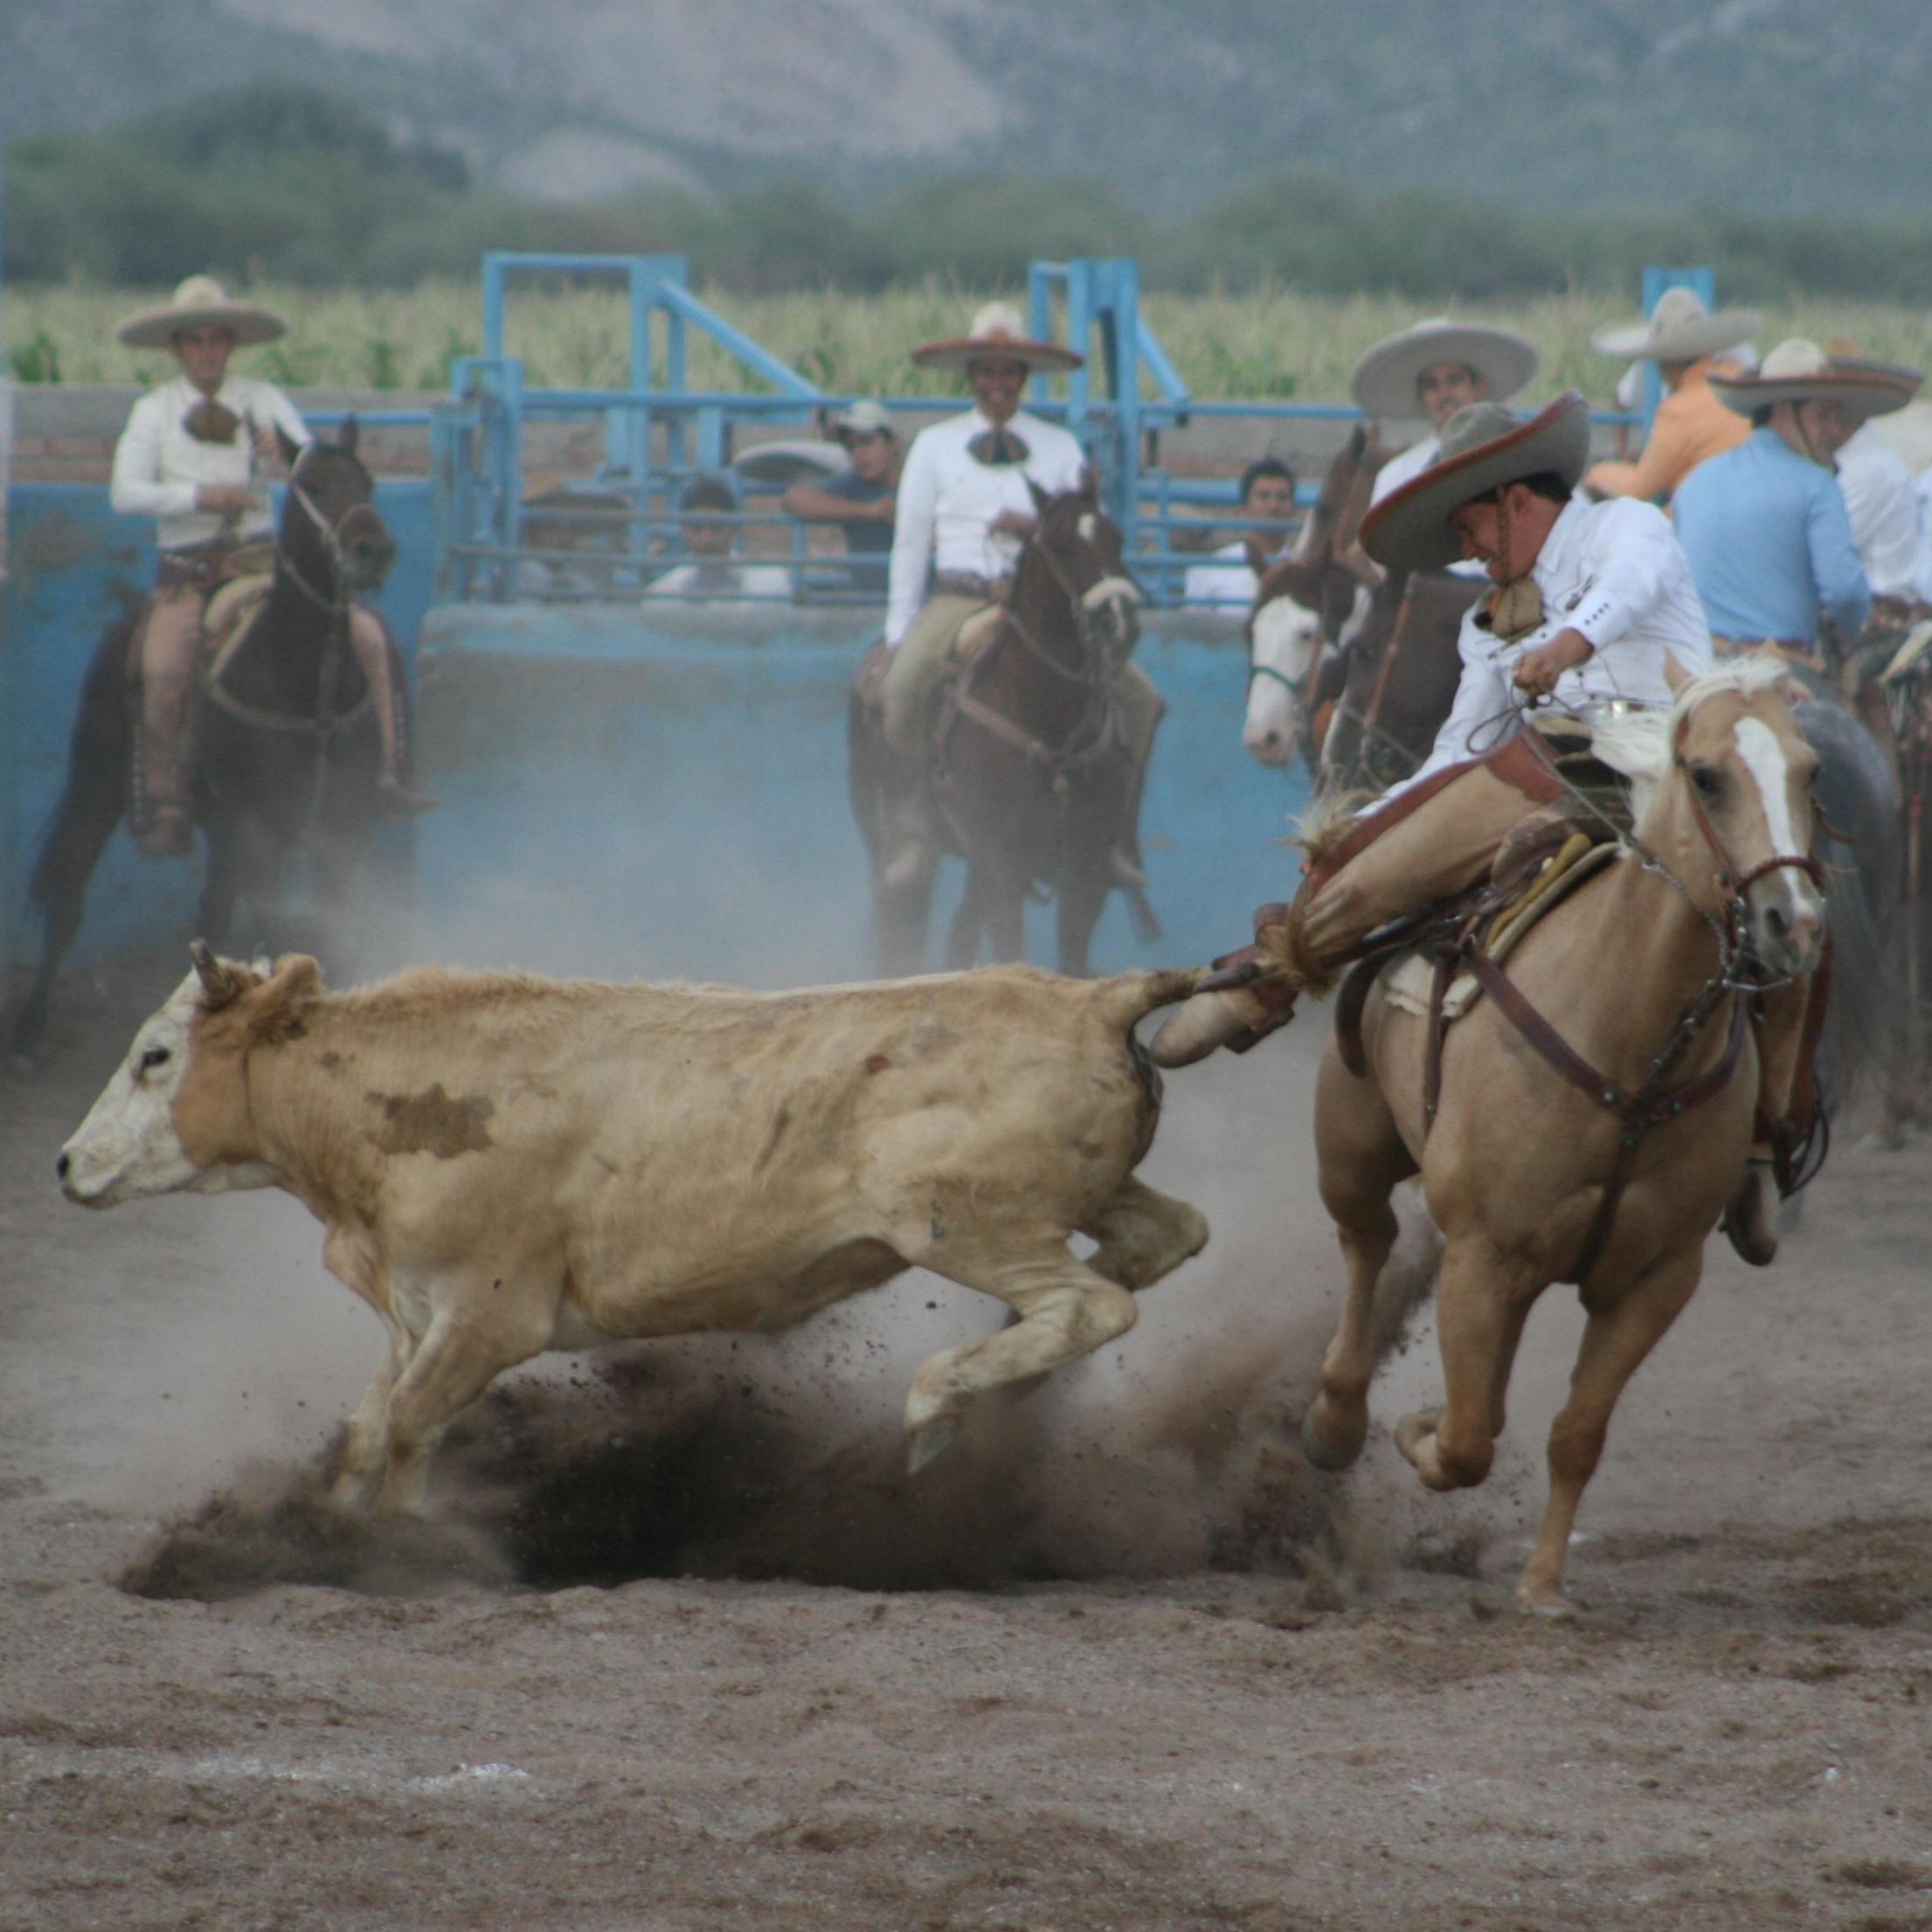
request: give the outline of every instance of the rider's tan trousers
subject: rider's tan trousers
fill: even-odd
[[[952,647],[966,618],[986,607],[985,599],[939,592],[929,599],[891,654],[882,683],[884,734],[889,746],[902,758],[923,757],[932,724],[932,709],[937,692],[950,667]],[[1114,694],[1123,737],[1136,771],[1144,768],[1165,703],[1146,675],[1130,659],[1115,679]]]
[[[188,812],[190,801],[189,722],[194,697],[204,614],[211,592],[204,585],[160,586],[152,593],[143,632],[141,655],[142,696],[141,761],[147,808]],[[369,688],[380,725],[384,774],[398,779],[398,711],[391,653],[385,633],[375,613],[357,605],[350,612],[350,642]]]

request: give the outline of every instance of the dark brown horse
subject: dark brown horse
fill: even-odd
[[[1419,765],[1448,710],[1460,674],[1456,641],[1463,613],[1484,585],[1446,573],[1386,575],[1361,554],[1355,537],[1377,474],[1390,454],[1359,423],[1330,463],[1318,502],[1291,554],[1263,574],[1250,622],[1250,697],[1243,744],[1264,763],[1285,763],[1301,750],[1323,790],[1381,790]],[[1319,617],[1331,654],[1299,668],[1273,663],[1283,648],[1302,659],[1294,627],[1270,618],[1270,606],[1283,599]]]
[[[986,945],[997,960],[1024,957],[1023,911],[1029,894],[1042,887],[1056,897],[1058,967],[1071,975],[1087,973],[1091,937],[1115,879],[1114,847],[1131,839],[1139,800],[1112,686],[1138,640],[1138,592],[1125,573],[1120,533],[1101,509],[1091,484],[1049,499],[1035,490],[1039,522],[1019,557],[1009,597],[995,631],[940,699],[929,770],[909,781],[925,786],[945,846],[966,861],[966,887],[948,932],[947,964],[971,966]],[[876,931],[882,973],[918,971],[924,964],[932,877],[890,884],[882,873],[883,832],[895,793],[910,780],[882,743],[862,671],[848,713],[849,788],[855,817],[871,853]],[[1142,889],[1126,888],[1141,936],[1159,934]]]
[[[357,428],[351,419],[336,443],[284,447],[292,471],[278,534],[274,584],[259,614],[205,689],[195,731],[194,816],[206,833],[209,855],[197,927],[218,947],[232,934],[237,903],[246,900],[254,917],[272,923],[280,906],[286,862],[298,849],[308,855],[324,919],[344,906],[355,869],[370,842],[380,754],[379,727],[348,635],[351,599],[379,586],[394,558],[395,544],[372,502],[373,480],[356,453]],[[80,927],[87,883],[108,838],[130,806],[130,746],[141,696],[128,661],[140,618],[132,613],[112,624],[98,645],[84,681],[71,747],[67,781],[38,855],[28,896],[44,920],[39,971],[10,1028],[13,1051],[30,1054],[42,1035],[56,968]]]

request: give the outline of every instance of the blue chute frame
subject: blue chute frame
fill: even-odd
[[[519,564],[535,555],[524,541],[522,485],[525,424],[536,419],[603,418],[605,457],[593,482],[631,497],[624,560],[638,588],[663,559],[652,557],[652,533],[675,528],[670,511],[653,512],[654,498],[670,505],[692,474],[729,469],[734,430],[744,424],[808,424],[849,398],[828,393],[692,294],[685,255],[623,256],[491,252],[482,257],[483,354],[454,363],[452,398],[432,412],[432,460],[436,596],[445,602],[508,602],[518,595]],[[1203,510],[1222,532],[1257,527],[1241,517],[1233,479],[1176,477],[1160,460],[1160,435],[1198,419],[1229,417],[1264,422],[1354,420],[1361,413],[1349,403],[1202,402],[1194,398],[1141,311],[1137,262],[1127,257],[1034,262],[1028,274],[1029,326],[1037,336],[1065,342],[1089,357],[1085,366],[1063,377],[1034,378],[1028,406],[1067,425],[1094,456],[1108,510],[1124,530],[1128,557],[1153,606],[1181,606],[1185,571],[1201,553],[1174,548],[1177,533],[1199,530]],[[629,382],[620,390],[528,388],[521,360],[506,353],[505,308],[511,280],[528,274],[621,277],[630,296]],[[689,384],[689,347],[693,329],[722,347],[764,386],[744,392],[694,391]],[[1647,268],[1643,282],[1646,314],[1665,286],[1686,282],[1712,300],[1711,271]],[[1647,425],[1655,405],[1655,369],[1642,413],[1599,412],[1598,422]],[[880,398],[889,410],[931,413],[931,397]],[[788,523],[795,573],[807,564],[804,530]],[[1312,480],[1300,489],[1305,506],[1316,494]]]

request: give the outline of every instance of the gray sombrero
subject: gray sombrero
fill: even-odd
[[[1712,376],[1709,385],[1728,407],[1747,416],[1776,404],[1830,399],[1840,402],[1851,414],[1866,417],[1889,413],[1903,407],[1913,398],[1923,378],[1916,370],[1858,358],[1832,357],[1815,342],[1793,337],[1779,344],[1765,357],[1755,376]]]
[[[1416,395],[1416,382],[1424,370],[1444,362],[1469,367],[1489,384],[1490,399],[1501,403],[1531,382],[1541,363],[1541,350],[1526,337],[1502,328],[1431,318],[1375,345],[1360,358],[1350,377],[1350,395],[1367,415],[1388,418],[1416,418],[1424,414]]]
[[[125,345],[139,348],[170,348],[179,330],[213,325],[231,331],[238,346],[267,342],[286,334],[289,324],[280,314],[260,305],[232,300],[214,277],[197,274],[180,282],[168,305],[135,313],[116,327],[116,338]]]
[[[1029,338],[1019,310],[1007,302],[986,303],[973,316],[967,336],[931,342],[912,350],[911,361],[923,367],[965,370],[973,360],[1019,361],[1033,372],[1061,372],[1081,367],[1084,357],[1061,344]]]
[[[1463,505],[1505,485],[1549,471],[1573,488],[1587,467],[1591,434],[1588,405],[1580,394],[1569,391],[1532,418],[1521,418],[1492,400],[1475,403],[1452,415],[1441,432],[1439,460],[1373,508],[1361,524],[1361,542],[1370,558],[1391,570],[1444,569],[1462,559],[1462,544],[1448,520]]]
[[[1647,320],[1597,329],[1590,336],[1591,347],[1600,354],[1622,359],[1647,359],[1663,362],[1695,362],[1744,344],[1758,333],[1762,319],[1758,312],[1744,309],[1708,310],[1696,290],[1679,285],[1663,291]]]

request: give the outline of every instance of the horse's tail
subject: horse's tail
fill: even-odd
[[[1089,982],[1100,1013],[1107,1024],[1125,1032],[1148,1014],[1190,997],[1210,969],[1203,966],[1141,971]]]
[[[1832,941],[1832,978],[1820,1068],[1834,1109],[1842,1111],[1857,1091],[1861,1077],[1894,1056],[1907,1001],[1894,945],[1901,904],[1902,862],[1895,792],[1882,754],[1860,722],[1833,706],[1809,703],[1797,708],[1802,728],[1821,759],[1816,790],[1832,830],[1820,840],[1818,856],[1828,870],[1828,925]]]

